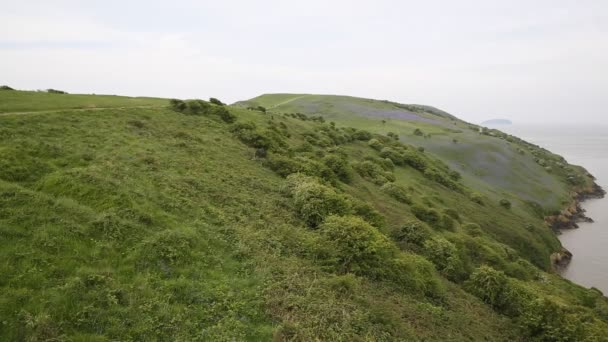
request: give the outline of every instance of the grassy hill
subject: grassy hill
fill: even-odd
[[[417,340],[490,341],[603,339],[608,329],[608,302],[598,291],[585,289],[559,277],[552,270],[550,257],[562,247],[542,217],[570,203],[572,192],[581,192],[594,183],[581,168],[564,164],[558,156],[492,130],[481,134],[445,112],[422,106],[401,108],[424,120],[394,115],[382,123],[382,117],[367,109],[399,111],[395,104],[347,97],[272,95],[232,106],[221,106],[202,101],[175,101],[0,91],[0,108],[13,114],[0,115],[0,282],[0,340],[231,340],[339,340],[406,341]],[[325,111],[303,111],[307,97]],[[518,170],[500,170],[492,163],[503,163]],[[358,114],[340,109],[351,101]],[[253,104],[266,107],[268,112],[245,109]],[[529,178],[540,181],[531,191]],[[418,128],[424,136],[412,134]]]

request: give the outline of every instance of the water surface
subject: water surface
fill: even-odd
[[[583,166],[593,175],[597,178],[597,183],[608,191],[608,126],[580,125],[516,125],[496,127],[499,129],[545,148],[566,158],[569,163]],[[559,237],[565,248],[572,252],[574,256],[571,262],[561,274],[566,278],[587,287],[595,287],[608,295],[608,197],[604,199],[594,199],[583,202],[583,208],[587,210],[587,216],[593,219],[595,223],[580,223],[580,229],[564,231]]]

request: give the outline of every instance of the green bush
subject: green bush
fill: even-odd
[[[503,208],[510,209],[511,207],[511,202],[509,200],[505,199],[501,199],[499,202],[500,206],[505,207]]]
[[[431,239],[427,239],[424,244],[424,253],[431,262],[433,262],[439,271],[450,280],[459,282],[467,278],[468,272],[467,265],[463,262],[455,245],[444,238],[433,238]]]
[[[60,90],[52,89],[53,88],[49,89],[46,89],[47,93],[56,94],[68,94],[67,92]]]
[[[484,202],[483,197],[481,194],[477,193],[472,193],[470,196],[471,201],[480,205],[484,205]]]
[[[440,224],[441,220],[441,216],[437,210],[430,208],[425,208],[418,205],[414,205],[411,209],[413,214],[419,219],[429,224],[434,227]]]
[[[377,139],[370,139],[368,143],[369,146],[374,149],[378,151],[380,151],[383,147],[382,143]]]
[[[461,226],[464,231],[464,232],[471,236],[476,237],[481,236],[483,233],[481,228],[479,224],[473,223],[468,223]]]
[[[418,128],[416,128],[413,132],[414,135],[419,136],[424,136],[424,132]]]
[[[585,330],[586,325],[579,315],[573,313],[569,313],[565,307],[547,298],[541,298],[530,303],[519,321],[524,333],[530,340],[539,341],[583,341],[588,332]],[[602,339],[606,337],[605,334]]]
[[[291,158],[283,155],[271,154],[269,158],[263,164],[282,177],[286,177],[292,174],[303,171],[304,169],[303,165],[298,161]]]
[[[0,85],[0,91],[5,90],[16,90],[6,85],[2,85],[1,87]]]
[[[389,159],[396,165],[403,165],[404,163],[404,159],[402,155],[400,153],[393,149],[389,147],[384,147],[380,152],[380,157]]]
[[[385,226],[385,217],[375,209],[369,204],[355,198],[350,199],[352,203],[352,207],[354,214],[361,217],[369,223],[374,226],[379,228]]]
[[[405,203],[411,204],[411,200],[407,193],[406,189],[402,186],[396,184],[392,182],[387,182],[381,187],[381,191],[382,191],[390,196],[400,202]]]
[[[394,181],[395,179],[391,172],[386,172],[377,164],[369,160],[365,160],[365,161],[358,163],[353,164],[354,170],[365,179],[371,181],[375,184],[382,185],[391,180]]]
[[[408,150],[403,153],[403,159],[404,163],[419,171],[423,171],[427,168],[427,164],[423,157],[421,157],[417,152],[410,150]]]
[[[333,154],[327,154],[323,159],[323,163],[332,170],[335,175],[336,175],[338,179],[345,183],[350,183],[352,179],[353,175],[353,171],[348,162],[346,158]]]
[[[225,104],[218,99],[217,98],[211,97],[209,100],[210,103],[216,105],[220,106],[224,106]]]
[[[357,216],[339,216],[333,215],[328,217],[320,227],[319,231],[324,236],[327,243],[328,251],[328,260],[335,268],[339,273],[353,273],[363,275],[368,275],[375,274],[377,271],[385,266],[386,261],[394,251],[393,247],[389,240],[375,228]]]
[[[476,296],[499,312],[503,313],[511,317],[518,316],[525,310],[525,305],[531,300],[532,295],[521,287],[517,285],[502,272],[486,265],[482,265],[475,270],[465,285],[465,288],[471,293]]]
[[[170,108],[176,111],[181,112],[185,111],[187,107],[187,105],[185,102],[185,101],[177,99],[170,99]]]
[[[414,221],[410,221],[405,223],[397,230],[393,234],[394,239],[399,242],[405,244],[406,247],[411,244],[421,247],[425,245],[424,244],[431,236],[431,231],[423,224],[419,222]]]
[[[421,256],[415,254],[405,253],[399,253],[397,256],[390,260],[389,264],[378,271],[383,271],[382,278],[389,280],[398,285],[400,288],[409,290],[409,292],[418,292],[426,296],[440,301],[445,295],[446,290],[432,263]]]
[[[230,130],[236,135],[238,139],[247,145],[251,147],[257,148],[270,149],[274,146],[273,141],[266,136],[260,133],[257,129],[256,125],[252,122],[247,122],[245,123],[236,123],[232,126]]]
[[[236,120],[236,116],[229,111],[229,110],[224,107],[213,107],[211,110],[211,114],[218,116],[222,120],[227,123],[234,123]]]
[[[372,134],[368,131],[362,130],[356,130],[353,134],[353,138],[356,140],[367,141],[371,139],[372,138]]]
[[[447,215],[455,220],[460,221],[460,216],[458,212],[455,209],[451,208],[447,208],[443,210],[443,212],[446,216]]]
[[[286,178],[291,189],[290,193],[293,199],[296,211],[299,217],[304,220],[309,227],[316,228],[330,215],[345,215],[351,211],[351,204],[346,196],[336,193],[334,189],[321,184],[317,181],[310,177],[303,177],[300,175],[293,175]]]

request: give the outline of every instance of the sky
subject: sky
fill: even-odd
[[[208,1],[140,1],[0,0],[0,83],[20,89],[60,89],[68,92],[185,98],[217,97],[227,103],[247,99],[265,93],[311,93],[349,95],[411,103],[432,105],[472,122],[495,118],[507,118],[517,122],[581,122],[608,125],[608,1],[604,0],[517,0],[405,1],[309,0],[305,1],[271,0],[249,1],[224,0]]]

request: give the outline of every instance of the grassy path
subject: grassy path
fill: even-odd
[[[17,115],[42,114],[54,113],[63,112],[74,112],[83,111],[98,110],[119,109],[144,108],[161,108],[164,106],[147,105],[143,106],[132,106],[110,107],[102,107],[80,108],[70,108],[47,110],[32,111],[10,112],[3,112],[5,113],[0,112],[0,116]]]
[[[302,96],[295,97],[285,101],[281,102],[270,107],[268,109],[276,108],[277,107],[286,104],[295,100],[300,99],[311,95],[300,95]]]

